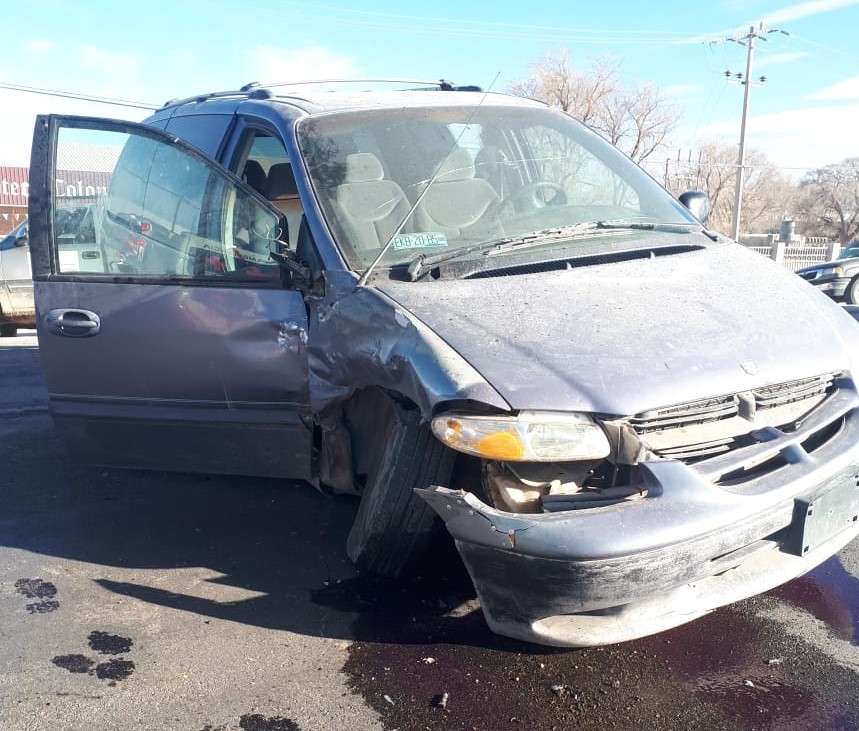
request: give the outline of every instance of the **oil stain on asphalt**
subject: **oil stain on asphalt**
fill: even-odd
[[[242,731],[300,731],[300,727],[292,720],[279,716],[266,718],[260,714],[245,714],[240,719],[239,726]]]
[[[386,730],[459,729],[477,731],[504,729],[664,729],[762,731],[789,728],[793,731],[856,731],[859,727],[859,677],[809,645],[798,643],[756,613],[756,599],[724,608],[689,624],[652,637],[605,648],[566,650],[541,647],[496,636],[488,630],[474,600],[474,593],[461,565],[449,563],[444,571],[429,569],[410,582],[361,577],[325,587],[312,595],[315,603],[358,615],[352,630],[359,640],[352,644],[344,669],[350,688],[378,712]]]
[[[134,644],[132,639],[114,635],[100,631],[93,631],[88,638],[90,648],[102,654],[120,654],[129,653],[131,646]]]
[[[243,731],[301,731],[300,726],[290,719],[281,716],[267,717],[260,714],[246,714],[241,716],[239,723],[239,728]],[[222,725],[216,726],[206,725],[199,731],[228,731],[228,727]]]
[[[108,681],[108,685],[115,685],[117,681],[125,680],[134,672],[135,664],[132,660],[115,658],[96,664],[96,661],[82,654],[68,654],[52,657],[53,664],[70,672],[93,675],[99,679]],[[125,654],[129,652],[134,643],[132,639],[99,631],[92,631],[88,638],[90,648],[103,655]]]
[[[81,654],[67,654],[69,655],[55,656],[52,660],[53,664],[59,667],[67,670],[72,673],[91,673],[92,667],[96,664],[95,661]]]
[[[834,557],[800,578],[773,590],[772,594],[807,611],[831,627],[837,636],[859,646],[859,580],[845,569],[838,558]]]
[[[40,579],[33,579],[23,578],[16,581],[15,588],[18,593],[29,599],[39,600],[26,604],[25,609],[32,614],[42,614],[52,612],[59,608],[59,602],[53,598],[57,595],[57,590],[54,584],[50,582],[45,582]]]

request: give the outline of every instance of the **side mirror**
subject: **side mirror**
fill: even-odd
[[[678,199],[683,206],[687,208],[702,224],[706,225],[708,221],[711,211],[711,205],[708,197],[706,193],[699,191],[687,191],[680,195]]]
[[[28,243],[28,227],[25,227],[18,236],[15,241],[15,245],[19,247],[26,246]]]

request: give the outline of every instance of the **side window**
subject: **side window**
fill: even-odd
[[[237,160],[235,173],[266,198],[286,216],[288,231],[288,239],[291,247],[295,249],[303,211],[303,207],[299,198],[294,172],[287,152],[282,142],[278,139],[261,131],[252,131],[246,143],[247,154]]]
[[[228,127],[232,121],[232,115],[224,114],[192,114],[185,116],[176,116],[169,119],[166,123],[167,131],[190,143],[211,157],[215,158]]]
[[[141,132],[130,133],[108,130],[83,130],[72,127],[59,128],[56,152],[53,221],[54,269],[56,273],[161,278],[260,280],[279,281],[279,270],[269,255],[278,246],[278,217],[211,162],[181,146]]]

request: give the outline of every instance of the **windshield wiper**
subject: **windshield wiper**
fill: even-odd
[[[668,223],[614,220],[609,221],[600,220],[582,222],[559,227],[540,230],[520,236],[496,238],[453,250],[428,255],[422,253],[409,263],[408,270],[410,281],[416,281],[432,266],[459,258],[472,253],[481,252],[487,255],[497,251],[522,248],[534,245],[541,245],[551,240],[573,238],[579,234],[599,230],[655,230],[682,233],[687,233],[691,230],[703,228],[700,223]]]
[[[595,222],[597,228],[604,229],[654,230],[670,232],[685,233],[696,229],[700,230],[704,227],[698,222],[677,222],[633,221],[621,219],[615,220],[605,220]]]
[[[471,253],[480,252],[488,254],[494,251],[544,244],[549,240],[571,237],[580,232],[593,230],[599,228],[598,222],[585,222],[566,226],[539,230],[525,235],[496,238],[453,250],[429,255],[421,254],[411,261],[408,266],[408,272],[411,281],[416,281],[429,267],[467,255]]]

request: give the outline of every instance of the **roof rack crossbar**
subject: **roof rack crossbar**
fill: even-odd
[[[431,80],[407,78],[376,77],[374,78],[336,78],[295,80],[279,82],[268,82],[261,84],[254,82],[246,85],[243,89],[248,89],[260,86],[269,87],[283,87],[322,84],[378,83],[413,84],[418,84],[447,90],[457,88],[453,83],[442,79]]]
[[[447,91],[483,91],[480,87],[471,85],[459,86],[445,79],[433,80],[393,78],[332,78],[330,79],[300,80],[284,82],[253,82],[243,85],[240,89],[200,94],[181,99],[171,99],[162,105],[161,109],[196,102],[201,102],[213,99],[237,97],[246,98],[270,98],[274,96],[270,89],[276,87],[287,87],[326,84],[377,83],[416,84],[436,90]],[[409,91],[418,89],[408,89]]]

